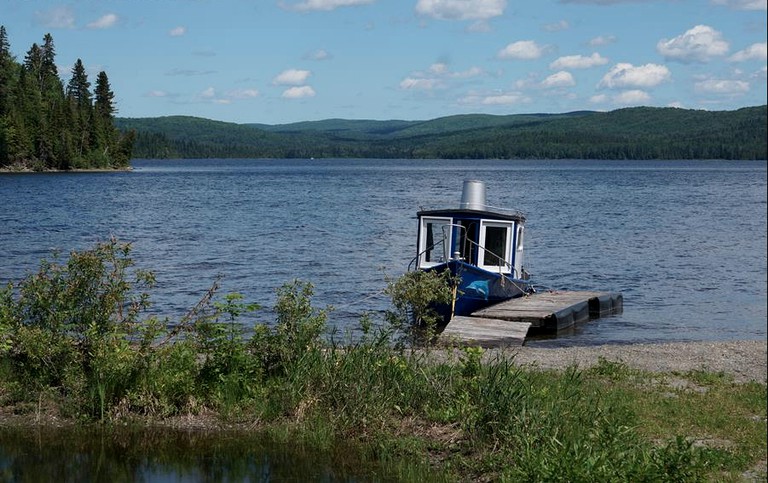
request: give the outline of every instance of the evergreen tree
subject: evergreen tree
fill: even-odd
[[[10,157],[11,129],[8,117],[9,113],[9,107],[11,103],[11,81],[14,76],[14,65],[13,58],[10,51],[10,45],[7,36],[6,30],[4,26],[0,26],[0,167],[10,164]]]
[[[71,80],[65,85],[59,77],[55,61],[55,46],[51,34],[44,35],[42,46],[35,42],[27,52],[21,65],[12,57],[5,27],[0,26],[0,166],[21,163],[34,169],[69,169],[75,167],[92,167],[127,166],[131,156],[133,136],[121,138],[114,125],[114,94],[110,88],[106,73],[100,73],[97,82],[96,102],[94,102],[85,68],[79,58],[73,67]]]
[[[97,113],[101,118],[111,120],[116,112],[116,109],[114,105],[114,94],[111,90],[108,78],[106,72],[100,71],[97,77],[95,89],[95,101],[94,105]]]
[[[90,107],[91,103],[90,82],[88,81],[87,74],[80,58],[78,58],[73,67],[71,73],[71,78],[67,86],[67,90],[66,91],[68,99],[76,104],[78,108]]]
[[[37,43],[33,43],[26,55],[24,61],[24,67],[32,79],[36,79],[38,90],[42,91],[42,67],[43,57],[41,48]]]
[[[96,145],[101,152],[100,156],[105,157],[111,152],[116,151],[119,140],[119,132],[114,126],[114,120],[113,115],[115,111],[114,102],[114,94],[111,90],[107,74],[102,70],[97,76],[94,94],[94,113],[93,120]]]
[[[11,83],[15,73],[13,56],[11,55],[9,42],[7,38],[6,30],[4,26],[0,26],[0,118],[8,113],[11,100],[10,97],[10,92],[12,88]]]
[[[71,71],[72,76],[67,86],[67,96],[70,106],[70,113],[73,120],[73,135],[76,148],[76,157],[81,158],[87,155],[95,144],[93,137],[94,135],[90,86],[85,68],[81,60],[78,57]]]

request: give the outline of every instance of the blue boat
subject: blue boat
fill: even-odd
[[[423,210],[417,212],[418,223],[417,254],[410,267],[426,271],[450,271],[458,281],[453,302],[449,305],[435,307],[447,324],[454,315],[468,315],[490,305],[535,292],[529,275],[523,267],[524,251],[524,232],[525,216],[518,211],[487,206],[485,184],[477,180],[465,180],[463,186],[461,202],[458,208]]]

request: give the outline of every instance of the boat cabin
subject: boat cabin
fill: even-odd
[[[523,247],[525,217],[519,212],[489,207],[485,201],[485,184],[479,181],[469,180],[464,182],[461,205],[456,209],[422,210],[417,213],[418,221],[418,243],[417,268],[424,270],[454,261],[460,261],[494,273],[503,274],[511,278],[521,279],[527,278],[523,268]]]

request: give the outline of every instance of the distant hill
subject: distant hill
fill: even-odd
[[[277,125],[228,123],[192,117],[178,116],[155,118],[118,118],[115,123],[120,130],[136,132],[133,156],[139,158],[306,158],[312,157],[481,159],[767,159],[768,122],[765,105],[729,111],[709,111],[668,108],[637,107],[605,112],[583,111],[560,114],[526,114],[499,116],[482,114],[449,116],[426,121],[333,119]]]

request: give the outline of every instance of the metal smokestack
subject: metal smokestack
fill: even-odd
[[[460,205],[460,209],[481,210],[486,210],[486,196],[485,183],[478,180],[464,180],[463,185],[462,196]]]

